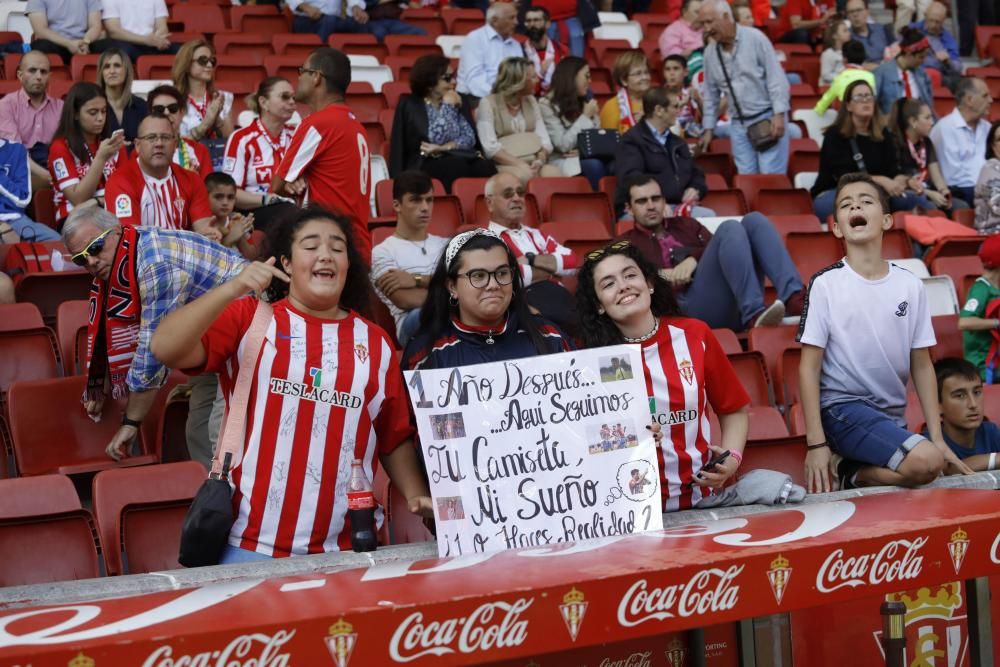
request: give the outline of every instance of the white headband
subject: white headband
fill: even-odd
[[[451,239],[447,245],[445,255],[446,265],[446,269],[450,268],[453,261],[464,245],[474,237],[482,235],[501,240],[499,236],[493,231],[483,228],[475,228],[458,234]]]

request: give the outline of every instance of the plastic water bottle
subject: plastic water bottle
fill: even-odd
[[[354,459],[348,486],[348,511],[351,524],[351,537],[352,549],[356,552],[374,551],[377,547],[377,536],[375,530],[374,512],[376,504],[371,485],[364,470],[360,459]]]

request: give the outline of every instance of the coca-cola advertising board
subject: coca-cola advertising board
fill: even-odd
[[[624,535],[662,528],[662,507],[657,448],[648,427],[651,417],[638,345],[622,345],[449,369],[420,370],[405,373],[434,501],[439,554],[444,557]]]
[[[424,560],[388,560],[363,568],[221,583],[203,587],[104,600],[0,610],[0,666],[41,667],[138,665],[142,667],[324,665],[465,665],[523,661],[569,651],[595,656],[612,640],[617,646],[600,659],[624,660],[646,648],[619,653],[617,643],[643,640],[744,619],[871,599],[904,591],[930,590],[926,598],[952,604],[954,591],[943,584],[1000,573],[1000,513],[993,491],[931,489],[853,498],[723,519],[706,514],[702,521],[668,529],[580,542]],[[873,627],[870,613],[840,617],[838,625]],[[925,622],[922,626],[952,638],[951,626]],[[653,665],[662,664],[669,646],[660,644]]]

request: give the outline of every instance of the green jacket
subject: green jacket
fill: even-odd
[[[872,89],[873,93],[878,93],[875,89],[875,78],[873,73],[861,68],[851,68],[849,67],[838,74],[834,79],[830,87],[823,95],[814,108],[816,114],[822,116],[835,99],[842,100],[844,93],[849,85],[858,79],[866,81]]]

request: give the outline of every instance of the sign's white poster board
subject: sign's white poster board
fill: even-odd
[[[414,371],[405,374],[418,428],[434,502],[439,554],[445,556],[583,540],[663,528],[657,450],[648,426],[650,418],[639,345],[622,345],[457,368]]]

